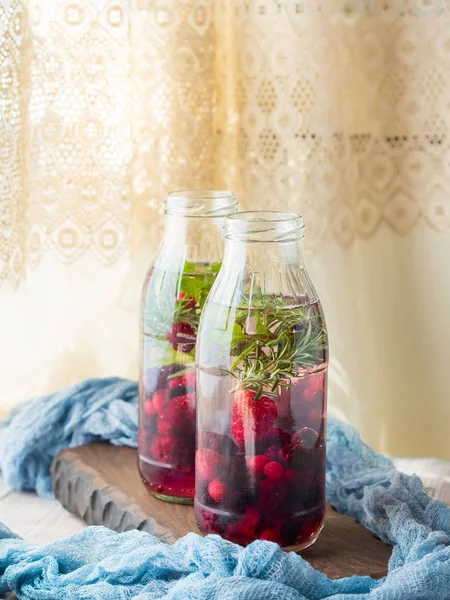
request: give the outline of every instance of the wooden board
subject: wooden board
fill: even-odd
[[[57,455],[52,466],[52,476],[55,495],[69,511],[81,517],[89,524],[104,525],[119,532],[136,528],[153,534],[171,543],[191,531],[199,533],[195,520],[193,507],[162,502],[151,495],[142,484],[137,467],[136,449],[117,447],[108,444],[96,443],[77,448],[64,450]],[[333,578],[355,575],[369,575],[377,579],[385,575],[392,548],[377,539],[354,520],[340,514],[328,506],[324,529],[316,543],[301,554],[311,565]]]

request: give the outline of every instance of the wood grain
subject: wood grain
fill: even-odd
[[[81,517],[89,524],[104,525],[119,532],[136,528],[153,534],[171,543],[191,531],[199,533],[195,520],[193,507],[162,502],[150,495],[141,482],[137,467],[136,449],[117,447],[108,444],[96,443],[77,448],[64,450],[57,455],[52,466],[52,476],[55,495],[69,511]],[[369,575],[377,579],[386,575],[391,548],[377,539],[354,520],[340,514],[328,507],[324,529],[316,543],[301,554],[310,564],[332,578],[345,577],[353,575]]]

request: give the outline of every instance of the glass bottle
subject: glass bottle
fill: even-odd
[[[312,544],[321,532],[325,513],[325,436],[328,347],[326,326],[320,302],[305,267],[302,254],[303,219],[295,213],[271,212],[241,212],[226,218],[226,239],[223,265],[203,310],[197,346],[197,433],[195,510],[197,523],[202,532],[219,534],[225,538],[244,545],[256,539],[263,539],[302,549]]]
[[[192,503],[194,494],[195,422],[196,390],[195,377],[195,350],[200,312],[221,265],[223,250],[223,229],[225,216],[236,210],[237,203],[233,193],[222,191],[193,190],[169,193],[165,206],[166,226],[161,248],[144,281],[141,310],[141,364],[139,386],[139,400],[138,465],[143,482],[154,495],[164,500],[182,503]]]

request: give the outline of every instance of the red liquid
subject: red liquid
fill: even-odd
[[[286,389],[272,400],[277,408],[277,419],[271,431],[264,437],[255,436],[251,443],[241,447],[230,435],[207,432],[200,433],[196,458],[197,476],[197,487],[195,505],[196,518],[201,532],[218,534],[227,539],[245,545],[256,539],[265,539],[276,542],[283,546],[297,546],[304,549],[316,540],[322,528],[325,514],[325,406],[326,370],[297,380],[291,389]]]

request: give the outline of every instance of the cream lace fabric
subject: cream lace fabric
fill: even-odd
[[[450,252],[450,1],[439,0],[0,0],[0,255],[2,352],[3,408],[7,408],[31,394],[47,391],[84,376],[112,374],[136,376],[137,307],[142,275],[156,250],[162,225],[161,202],[167,190],[201,187],[229,188],[237,192],[242,207],[297,210],[305,216],[310,265],[326,308],[333,347],[330,393],[331,404],[361,428],[371,444],[394,453],[450,455],[450,442],[441,424],[450,418],[447,399],[450,380],[440,350],[450,342],[450,276],[443,257]],[[422,427],[435,431],[431,442],[423,440]]]

